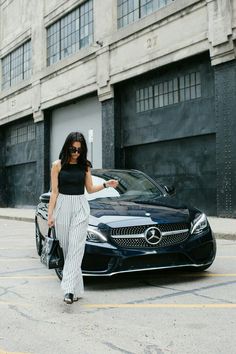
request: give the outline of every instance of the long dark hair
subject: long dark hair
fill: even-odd
[[[82,150],[77,159],[77,163],[87,171],[88,167],[92,167],[91,162],[87,160],[87,146],[86,141],[82,133],[78,132],[71,132],[67,137],[66,139],[59,155],[59,159],[61,159],[61,166],[63,167],[64,165],[69,163],[70,159],[70,154],[69,149],[75,141],[76,142],[80,142],[81,144],[81,148]]]

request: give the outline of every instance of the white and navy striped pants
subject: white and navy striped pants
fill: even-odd
[[[90,210],[88,202],[85,195],[70,195],[58,194],[57,200],[54,212],[56,235],[64,252],[64,259],[63,278],[61,284],[64,294],[71,293],[79,297],[84,293],[84,288],[81,267],[82,260],[84,252]]]

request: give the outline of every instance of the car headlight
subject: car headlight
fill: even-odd
[[[206,215],[203,212],[202,214],[198,215],[200,214],[197,215],[191,224],[190,234],[198,234],[202,232],[202,231],[208,227],[208,223]]]
[[[87,239],[85,240],[92,242],[98,243],[107,242],[107,238],[100,232],[96,229],[91,227],[88,227],[87,234]]]

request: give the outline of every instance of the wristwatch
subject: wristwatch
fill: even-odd
[[[107,188],[107,186],[105,182],[103,184],[104,189],[105,188]]]

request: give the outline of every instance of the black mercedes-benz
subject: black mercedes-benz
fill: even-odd
[[[92,194],[86,194],[89,201],[91,211],[84,257],[82,264],[83,275],[112,275],[117,273],[169,268],[188,267],[188,269],[202,271],[210,267],[214,260],[216,252],[216,244],[215,239],[205,214],[199,210],[179,202],[174,196],[174,189],[161,185],[142,172],[135,170],[101,169],[92,169],[93,184],[100,184],[110,179],[119,179],[119,184],[117,188],[108,188]],[[36,244],[38,255],[41,253],[43,239],[48,232],[47,219],[47,212],[50,193],[45,193],[40,196],[40,202],[37,207],[35,219],[36,231]],[[56,269],[57,274],[61,279],[63,269]]]

